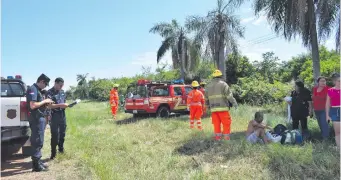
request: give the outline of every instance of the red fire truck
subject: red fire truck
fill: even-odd
[[[171,113],[188,113],[186,103],[188,94],[193,88],[189,85],[185,85],[182,80],[168,81],[153,81],[141,79],[136,82],[138,83],[132,83],[129,87],[128,85],[127,94],[125,100],[125,112],[130,113],[137,117],[144,114],[153,115],[164,118],[169,117]]]

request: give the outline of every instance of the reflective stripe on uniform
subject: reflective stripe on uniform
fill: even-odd
[[[197,126],[199,127],[203,126],[202,125],[200,118],[198,121],[197,119]]]
[[[214,108],[211,108],[211,112],[218,112],[225,111],[229,111],[229,108],[227,107],[218,107]]]
[[[213,95],[207,97],[210,99],[221,98],[225,97],[221,94],[217,94],[219,95]]]
[[[230,134],[223,134],[223,136],[228,136],[229,138]]]
[[[202,105],[202,103],[200,102],[194,102],[190,103],[190,105]]]
[[[216,133],[215,136],[222,136],[222,133]]]

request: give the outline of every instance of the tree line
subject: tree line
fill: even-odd
[[[240,19],[233,14],[243,2],[253,2],[253,11],[256,16],[264,14],[275,33],[282,36],[289,41],[296,37],[300,37],[304,46],[311,50],[313,74],[313,78],[316,79],[321,75],[321,68],[319,50],[319,43],[329,38],[332,32],[335,31],[335,49],[339,52],[340,32],[340,4],[338,0],[230,0],[226,2],[223,0],[217,0],[217,4],[216,8],[208,12],[206,16],[198,16],[194,15],[186,18],[185,24],[181,26],[175,19],[170,22],[161,22],[154,25],[149,32],[159,34],[163,40],[156,54],[158,64],[167,51],[171,51],[172,55],[173,69],[180,69],[181,78],[186,79],[192,79],[195,70],[202,56],[209,56],[214,66],[226,73],[225,63],[231,54],[238,54],[238,39],[244,37],[244,32],[245,28],[240,24]],[[194,33],[194,37],[189,37],[189,33]],[[223,73],[225,79],[227,74]]]
[[[235,54],[230,54],[225,63],[226,75],[226,81],[232,87],[234,95],[238,102],[258,105],[277,103],[281,103],[283,99],[293,88],[293,81],[297,79],[303,80],[308,89],[314,85],[313,70],[312,66],[313,60],[311,53],[304,53],[293,57],[288,61],[282,61],[272,52],[264,52],[261,60],[251,60],[246,56],[239,53]],[[120,84],[119,95],[126,95],[128,85],[135,82],[139,79],[160,80],[172,80],[181,78],[181,69],[175,69],[170,65],[164,64],[160,64],[154,73],[151,71],[151,67],[142,67],[142,73],[138,74],[133,77],[107,78],[96,79],[96,77],[88,78],[88,74],[81,74],[77,75],[77,86],[72,87],[66,92],[68,98],[73,99],[79,98],[84,99],[89,99],[99,101],[108,101],[109,97],[109,93],[114,83]],[[336,50],[329,50],[322,45],[319,50],[321,69],[321,75],[328,77],[334,72],[338,72],[340,68],[340,56]],[[200,59],[196,69],[191,72],[194,80],[210,82],[211,74],[215,68],[213,61],[208,59]]]

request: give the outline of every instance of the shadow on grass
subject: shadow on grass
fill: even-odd
[[[18,155],[13,155],[10,159],[5,161],[6,162],[1,162],[1,177],[6,177],[13,176],[17,175],[31,172],[32,167],[32,163],[31,161],[26,159],[27,160],[23,161],[26,156],[20,155],[22,154],[16,154]],[[44,163],[49,161],[49,158],[47,158],[42,160]]]
[[[217,152],[224,152],[223,156],[227,159],[229,159],[239,154],[243,154],[242,150],[246,148],[234,148],[232,147],[236,145],[236,143],[240,144],[240,140],[244,139],[245,137],[245,132],[238,132],[234,133],[231,133],[231,139],[230,141],[222,140],[218,141],[216,140],[211,136],[198,136],[188,140],[181,146],[177,148],[174,152],[183,155],[191,156],[194,155],[205,154],[205,156],[212,156],[217,155]],[[212,151],[216,153],[211,153]]]
[[[148,115],[140,115],[136,117],[130,117],[120,120],[114,122],[118,125],[121,125],[130,124],[138,122],[142,120],[150,119],[151,118],[155,118],[155,117]]]
[[[20,150],[25,143],[27,139],[20,139],[12,141],[9,142],[1,143],[1,177],[15,176],[16,175],[30,172],[32,168],[32,164],[31,159],[30,157],[21,153]],[[48,160],[48,159],[44,159],[43,162],[49,161]]]

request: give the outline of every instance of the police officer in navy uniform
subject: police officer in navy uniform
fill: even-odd
[[[68,104],[64,101],[66,101],[66,97],[65,93],[62,89],[62,88],[64,84],[64,80],[60,77],[55,79],[55,83],[53,87],[47,91],[47,97],[53,100],[54,102],[55,103],[50,106],[51,110],[51,119],[50,123],[51,137],[51,155],[50,160],[54,159],[56,156],[56,148],[58,144],[58,149],[60,153],[64,153],[64,144],[66,128],[66,121],[65,110],[68,106]]]
[[[31,157],[33,166],[32,171],[38,172],[47,170],[47,166],[45,166],[41,160],[42,155],[41,150],[43,146],[44,140],[45,125],[46,121],[44,115],[47,105],[54,103],[50,98],[45,99],[41,93],[42,90],[48,85],[50,80],[45,74],[41,74],[38,78],[36,82],[27,90],[27,100],[30,114],[29,118],[29,122],[31,131],[31,135],[30,140],[33,153]]]

